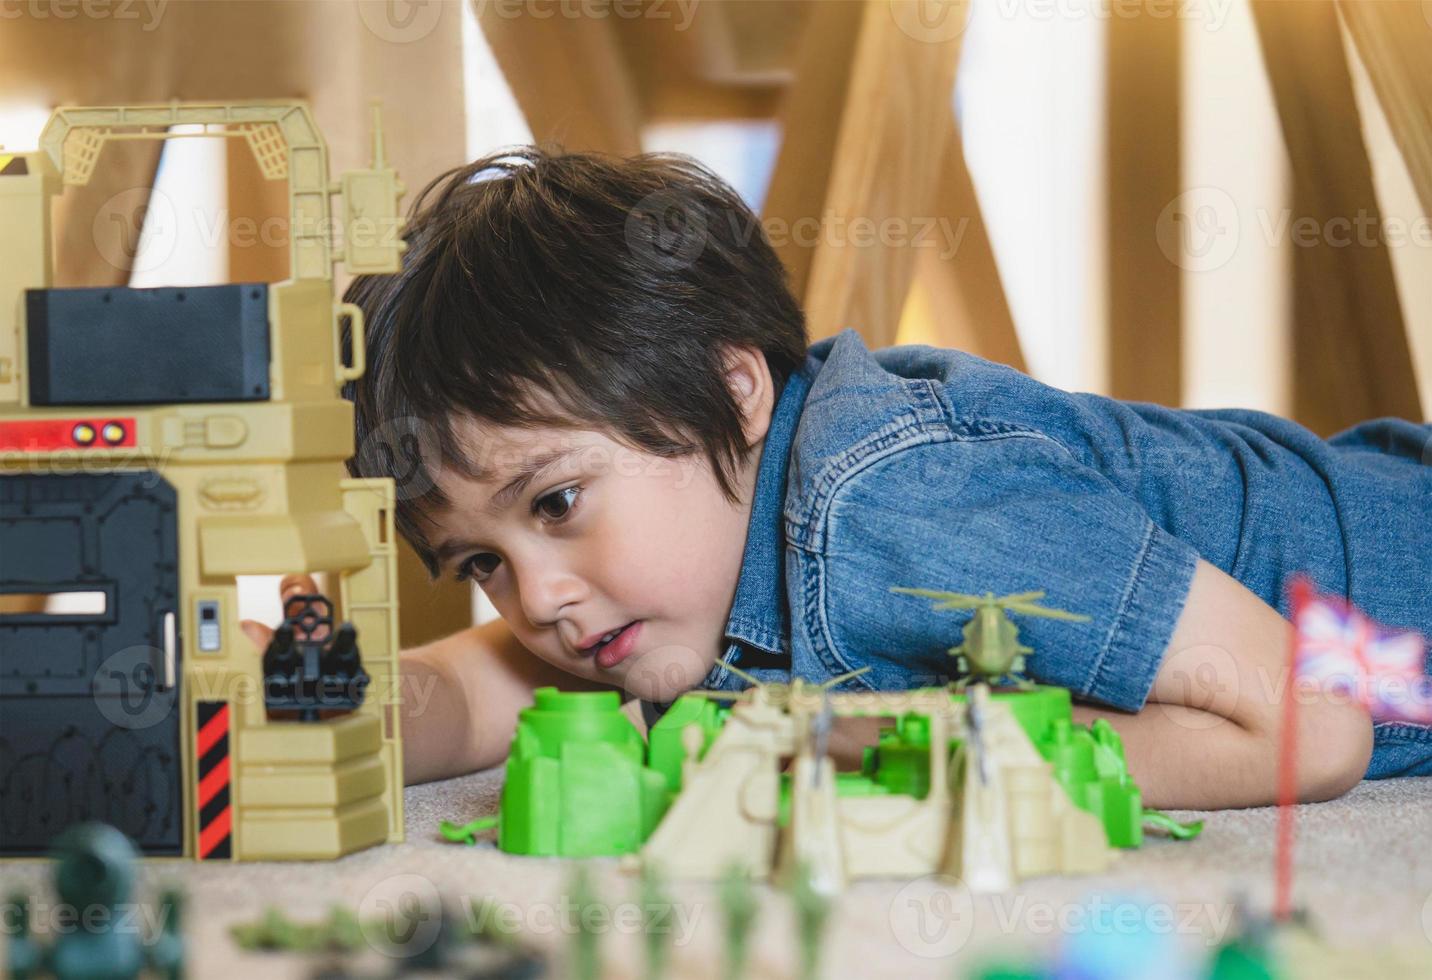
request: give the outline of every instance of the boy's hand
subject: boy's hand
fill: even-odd
[[[279,586],[281,602],[285,607],[291,595],[304,594],[313,594],[319,591],[316,583],[312,576],[307,574],[289,574],[282,579]],[[255,620],[244,619],[239,622],[241,630],[253,643],[260,654],[266,650],[274,633],[273,629]]]

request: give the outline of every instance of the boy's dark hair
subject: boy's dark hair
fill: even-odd
[[[397,526],[435,576],[438,562],[422,528],[427,516],[450,503],[435,482],[434,463],[474,476],[486,475],[480,462],[467,458],[454,435],[454,415],[505,426],[578,426],[599,429],[633,448],[666,458],[704,452],[727,499],[736,501],[735,471],[747,453],[738,406],[725,381],[725,351],[735,345],[762,350],[778,392],[803,362],[808,342],[802,312],[757,219],[733,189],[700,163],[681,155],[647,154],[625,159],[597,154],[552,152],[533,146],[492,154],[434,179],[416,198],[403,234],[408,245],[399,274],[358,276],[345,294],[366,316],[367,374],[343,392],[355,405],[356,452],[348,467],[354,475],[393,477],[398,484]]]

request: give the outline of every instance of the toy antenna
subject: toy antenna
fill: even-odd
[[[764,682],[760,680],[753,675],[727,661],[723,660],[721,662],[723,666],[738,677],[757,687],[764,687]]]
[[[372,104],[373,130],[373,158],[371,169],[376,170],[383,170],[386,166],[382,124],[381,103],[375,99]]]
[[[813,786],[820,786],[823,761],[827,755],[829,737],[833,723],[833,716],[829,696],[829,688],[823,684],[820,689],[821,693],[821,708],[813,720],[811,726],[814,737],[814,753]]]
[[[687,695],[718,700],[739,700],[750,689],[744,689],[739,691],[721,690],[710,690],[696,689],[687,692]]]
[[[847,680],[865,673],[871,670],[871,666],[867,666],[835,676],[820,684],[820,691],[828,691],[835,686]]]

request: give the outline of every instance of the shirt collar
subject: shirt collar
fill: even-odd
[[[780,661],[789,666],[790,620],[784,580],[784,533],[782,519],[790,456],[798,423],[811,382],[804,371],[796,371],[787,380],[771,417],[758,467],[742,567],[724,636],[732,642],[724,659],[734,662],[749,657],[751,666],[773,666]],[[700,686],[707,688],[718,688],[729,673],[718,660]]]

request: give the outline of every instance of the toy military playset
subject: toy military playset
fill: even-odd
[[[1034,686],[1018,674],[1026,653],[1008,611],[1071,620],[1078,616],[1037,605],[1038,591],[1003,598],[901,589],[938,600],[936,608],[977,610],[955,652],[969,663],[977,682],[966,690],[936,689],[848,694],[831,690],[851,674],[820,685],[761,683],[738,693],[696,691],[681,697],[652,728],[645,744],[611,692],[576,693],[539,689],[533,706],[522,712],[510,752],[499,816],[443,829],[452,840],[473,840],[478,831],[496,825],[499,848],[512,853],[581,856],[640,853],[640,862],[673,876],[716,880],[733,866],[757,880],[801,865],[827,894],[860,877],[914,877],[939,872],[957,876],[976,892],[1003,891],[1024,877],[1058,873],[1093,873],[1107,868],[1115,849],[1139,846],[1146,820],[1183,838],[1199,831],[1142,808],[1140,794],[1126,770],[1120,737],[1103,719],[1088,727],[1074,723],[1067,689]],[[892,718],[894,722],[865,753],[861,772],[836,772],[825,746],[834,717]],[[1018,690],[994,692],[984,681],[995,677],[1016,680]]]
[[[363,314],[334,297],[335,217],[342,219],[341,259],[350,273],[389,273],[400,269],[399,181],[385,162],[376,112],[373,165],[330,182],[326,143],[302,102],[58,109],[35,152],[0,154],[0,570],[0,856],[41,855],[66,825],[101,820],[123,830],[145,855],[241,860],[329,858],[403,836],[393,489],[390,481],[348,479],[344,462],[354,453],[353,409],[340,387],[364,373]],[[110,142],[193,136],[238,140],[251,150],[265,180],[288,182],[290,278],[280,282],[173,288],[68,288],[52,283],[50,203],[63,186],[86,185]],[[246,575],[328,572],[343,623],[326,596],[297,597],[262,661],[238,629],[237,579]],[[344,323],[351,334],[351,359],[343,351]]]

